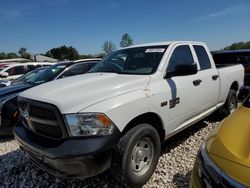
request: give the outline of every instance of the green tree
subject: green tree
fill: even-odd
[[[107,56],[109,54],[116,49],[116,48],[115,44],[111,41],[105,41],[102,47],[102,49],[105,53]]]
[[[127,33],[126,33],[122,35],[122,38],[120,43],[120,47],[123,47],[121,48],[133,45],[133,40],[129,34]]]
[[[24,47],[23,47],[19,49],[18,54],[23,58],[30,59],[31,57],[31,56],[28,52],[27,54],[27,49]]]
[[[250,41],[247,41],[245,44],[245,49],[250,49]]]
[[[0,55],[0,59],[6,59],[7,56],[5,52],[1,52]]]
[[[16,53],[12,52],[11,53],[7,53],[6,57],[7,59],[18,58],[18,55]]]
[[[79,59],[79,54],[77,50],[73,47],[72,46],[68,47],[64,45],[64,46],[59,47],[55,48],[52,49],[46,52],[46,56],[47,56],[58,59],[59,60],[74,60]]]
[[[231,45],[224,48],[224,50],[231,50],[246,49],[250,49],[250,41],[246,41],[248,42],[236,42],[232,44]]]

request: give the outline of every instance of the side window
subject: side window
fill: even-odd
[[[173,52],[169,61],[169,66],[168,64],[167,72],[171,72],[175,71],[175,69],[176,65],[185,64],[193,64],[194,62],[193,58],[192,53],[188,45],[182,45],[184,46],[179,46],[175,48],[174,52]]]
[[[16,68],[13,67],[5,71],[10,75],[8,76],[11,76],[15,74],[15,70],[14,69]]]
[[[15,74],[17,75],[21,74],[25,74],[26,73],[25,68],[23,65],[19,65],[21,66],[16,66],[15,69]]]
[[[28,72],[33,70],[37,68],[39,66],[35,65],[27,65],[28,71]]]
[[[211,67],[211,63],[209,59],[208,55],[204,47],[199,45],[195,45],[193,46],[195,51],[198,58],[201,69],[201,70],[210,69]]]
[[[13,67],[7,70],[7,71],[9,74],[9,76],[23,74],[25,73],[25,70],[23,65],[18,66],[14,67]]]
[[[83,74],[90,70],[93,67],[94,63],[83,63],[81,64],[77,64],[72,66],[67,70],[63,73],[62,74],[59,78],[62,78],[76,75]]]

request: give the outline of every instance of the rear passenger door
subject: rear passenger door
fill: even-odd
[[[213,62],[211,54],[209,57],[208,53],[211,53],[204,46],[200,45],[193,45],[193,49],[195,53],[197,61],[198,62],[200,66],[200,70],[198,72],[198,77],[201,81],[201,82],[198,87],[199,87],[199,95],[196,96],[196,101],[199,105],[200,110],[205,110],[210,108],[216,105],[218,101],[219,93],[219,77],[218,72]]]

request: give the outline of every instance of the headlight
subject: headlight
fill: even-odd
[[[65,115],[66,123],[69,131],[69,135],[72,136],[100,136],[111,135],[113,131],[114,127],[113,123],[108,117],[101,113],[83,113],[79,114],[71,114]]]

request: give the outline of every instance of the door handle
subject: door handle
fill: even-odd
[[[218,80],[216,79],[220,76],[218,75],[213,75],[212,78],[214,80]]]
[[[196,86],[201,85],[199,84],[203,81],[199,79],[193,81],[193,85]]]

